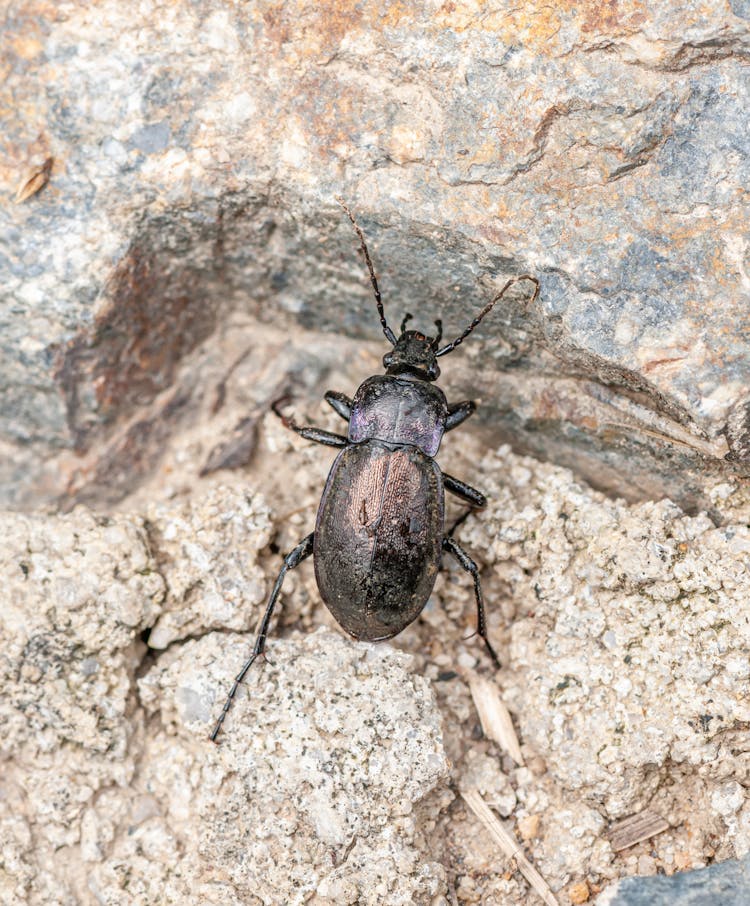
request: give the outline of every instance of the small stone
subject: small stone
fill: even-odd
[[[519,833],[524,841],[528,841],[538,836],[540,824],[540,816],[535,814],[520,817],[517,821],[517,828]]]
[[[585,880],[571,885],[568,889],[568,895],[572,904],[582,904],[588,902],[590,895],[590,889],[588,884]]]

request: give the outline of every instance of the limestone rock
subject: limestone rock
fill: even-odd
[[[257,618],[258,607],[266,599],[266,585],[263,573],[257,563],[257,553],[268,545],[270,525],[268,507],[259,495],[243,494],[224,486],[215,486],[202,495],[184,501],[153,503],[148,512],[147,520],[153,544],[158,551],[161,573],[167,585],[167,594],[163,609],[147,640],[152,648],[164,649],[175,640],[197,635],[211,629],[251,630]]]
[[[321,631],[298,642],[275,642],[271,658],[250,676],[225,724],[218,749],[207,741],[231,677],[248,653],[248,638],[214,634],[167,655],[140,683],[146,711],[159,707],[166,730],[152,743],[148,770],[156,778],[168,769],[175,783],[165,786],[164,811],[182,815],[184,857],[171,883],[181,874],[228,884],[240,902],[279,903],[429,903],[445,889],[444,870],[428,853],[423,833],[445,804],[445,794],[428,795],[446,779],[448,767],[442,748],[440,718],[428,683],[412,673],[412,659],[383,646],[358,645]]]
[[[750,850],[750,810],[741,791],[750,767],[746,754],[750,716],[750,611],[750,532],[745,523],[716,527],[705,515],[689,516],[669,501],[633,505],[611,500],[574,481],[567,471],[511,456],[507,448],[485,458],[481,467],[491,502],[485,515],[462,528],[461,540],[469,549],[482,550],[500,587],[505,589],[512,618],[507,638],[506,700],[518,718],[522,741],[531,745],[569,797],[581,797],[613,821],[657,804],[668,821],[678,827],[701,802],[700,835],[705,840],[721,835],[716,857],[743,855]]]

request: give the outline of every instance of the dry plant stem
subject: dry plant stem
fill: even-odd
[[[527,881],[545,903],[549,906],[559,906],[558,902],[548,885],[536,869],[525,856],[521,848],[513,835],[493,813],[477,789],[461,789],[461,796],[469,807],[489,831],[492,837],[508,858],[515,859],[519,869]]]

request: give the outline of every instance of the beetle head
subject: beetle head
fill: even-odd
[[[436,359],[436,339],[414,330],[402,330],[401,334],[395,344],[393,349],[384,356],[383,363],[387,374],[395,375],[404,374],[411,374],[425,381],[434,381],[439,377],[440,371]]]

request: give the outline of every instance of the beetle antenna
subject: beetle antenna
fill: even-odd
[[[403,334],[406,328],[408,321],[412,319],[413,315],[410,313],[406,313],[401,324],[400,329],[400,333]]]
[[[491,300],[474,319],[461,335],[460,335],[453,341],[439,350],[435,354],[437,358],[451,352],[463,342],[473,331],[483,319],[492,309],[495,305],[505,294],[510,287],[521,280],[530,280],[535,286],[533,295],[527,304],[531,304],[535,300],[539,293],[540,287],[539,281],[534,277],[525,273],[524,275],[509,279],[496,297]]]
[[[431,345],[434,350],[438,349],[440,342],[442,338],[442,320],[437,318],[434,322],[437,328],[437,333]]]
[[[361,250],[365,258],[374,292],[376,303],[381,325],[384,333],[386,337],[392,345],[396,345],[397,339],[386,321],[382,300],[372,262],[367,247],[364,235],[357,223],[352,213],[342,198],[337,196],[336,200],[348,216],[360,240],[361,246]]]

